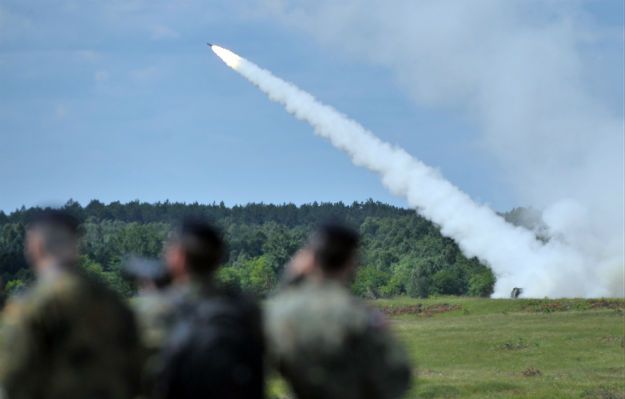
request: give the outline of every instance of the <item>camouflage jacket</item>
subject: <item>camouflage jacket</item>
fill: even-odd
[[[154,396],[154,392],[160,370],[165,366],[161,352],[169,337],[177,319],[177,309],[186,298],[192,295],[190,285],[181,287],[171,286],[164,290],[142,293],[131,300],[132,309],[135,313],[138,322],[139,332],[144,350],[144,361],[141,374],[141,393],[148,398]]]
[[[137,392],[141,358],[141,349],[133,316],[123,300],[102,284],[80,273],[59,270],[51,275],[38,280],[32,288],[8,304],[3,315],[0,342],[0,383],[8,399],[84,399],[88,398],[117,399],[134,397]]]
[[[401,396],[409,387],[411,376],[410,364],[405,353],[389,332],[381,315],[368,309],[365,304],[350,295],[345,288],[335,283],[320,283],[308,281],[299,285],[285,289],[267,303],[265,322],[270,354],[276,366],[290,384],[298,399],[370,399],[395,398]]]
[[[193,307],[209,298],[222,296],[220,290],[210,282],[191,281],[190,283],[173,285],[164,290],[144,293],[134,298],[131,303],[137,317],[141,338],[149,353],[158,353],[166,342],[173,328],[180,321],[182,308]]]
[[[144,342],[149,352],[143,375],[144,392],[154,398],[192,398],[207,397],[250,398],[264,397],[264,346],[259,307],[255,301],[235,291],[216,286],[211,282],[192,281],[187,284],[174,285],[165,291],[146,294],[135,299],[132,304],[138,314]],[[233,374],[241,381],[234,381]],[[241,379],[241,375],[245,376],[245,384]]]

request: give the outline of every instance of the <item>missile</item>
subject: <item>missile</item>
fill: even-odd
[[[232,68],[237,69],[245,60],[236,54],[227,49],[215,44],[207,43],[212,51],[227,65]]]

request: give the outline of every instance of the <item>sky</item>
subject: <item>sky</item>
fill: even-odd
[[[71,198],[85,204],[92,199],[104,201],[178,201],[207,203],[223,201],[228,205],[262,202],[268,203],[377,200],[403,206],[405,202],[387,192],[376,175],[355,166],[328,143],[313,135],[310,126],[294,119],[220,62],[205,45],[208,41],[227,47],[305,90],[364,125],[381,138],[406,149],[411,154],[434,168],[476,201],[503,211],[535,200],[523,192],[535,187],[536,168],[527,173],[527,150],[518,152],[525,160],[514,159],[515,147],[534,143],[541,161],[551,156],[538,148],[554,145],[537,137],[534,141],[494,140],[492,132],[508,128],[474,108],[488,104],[494,108],[506,94],[487,101],[475,102],[476,87],[488,86],[482,74],[457,75],[463,71],[486,68],[481,59],[490,60],[489,50],[516,49],[516,41],[485,43],[480,62],[467,63],[475,58],[460,56],[470,46],[450,46],[478,29],[482,39],[523,31],[530,45],[553,44],[556,54],[575,55],[552,64],[548,57],[524,60],[523,66],[574,65],[575,92],[593,99],[589,120],[600,114],[622,122],[624,105],[623,2],[619,0],[539,1],[512,8],[513,1],[497,0],[428,2],[446,7],[429,9],[432,27],[424,26],[420,41],[392,25],[398,13],[411,18],[412,7],[401,13],[406,1],[388,2],[368,0],[346,2],[259,0],[233,1],[61,0],[4,0],[0,5],[0,210],[10,211],[21,206],[61,204]],[[489,77],[514,66],[502,62],[490,65]],[[546,96],[538,89],[523,98],[538,101]],[[476,13],[459,13],[468,4],[478,4]],[[566,91],[568,74],[557,90]],[[405,71],[416,71],[419,83]],[[433,26],[449,26],[449,30],[437,31]],[[573,147],[567,157],[580,151]],[[623,168],[617,161],[609,166]],[[514,59],[514,50],[505,60]]]

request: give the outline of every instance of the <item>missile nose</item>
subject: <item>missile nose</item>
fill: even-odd
[[[211,43],[207,43],[208,46],[212,48],[213,44]]]

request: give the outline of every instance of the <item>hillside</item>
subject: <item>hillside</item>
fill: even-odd
[[[187,204],[167,202],[152,204],[138,202],[105,204],[94,200],[84,207],[70,200],[64,207],[83,222],[83,266],[97,274],[124,294],[131,294],[133,290],[119,275],[120,263],[125,255],[132,254],[155,257],[160,254],[163,241],[173,224],[188,216],[204,216],[222,229],[229,244],[229,259],[219,275],[223,280],[262,295],[272,290],[277,282],[284,264],[303,242],[316,224],[328,220],[342,220],[360,231],[363,243],[361,257],[362,265],[353,285],[355,294],[371,298],[405,295],[416,297],[426,297],[432,295],[458,295],[489,296],[495,280],[491,271],[476,259],[466,259],[452,240],[441,236],[438,228],[412,211],[373,201],[349,203],[315,203],[298,206],[291,204],[276,205],[262,204],[228,207],[223,204]],[[9,214],[0,213],[0,274],[8,292],[18,289],[32,278],[24,259],[22,252],[25,223],[37,208],[23,208]]]

